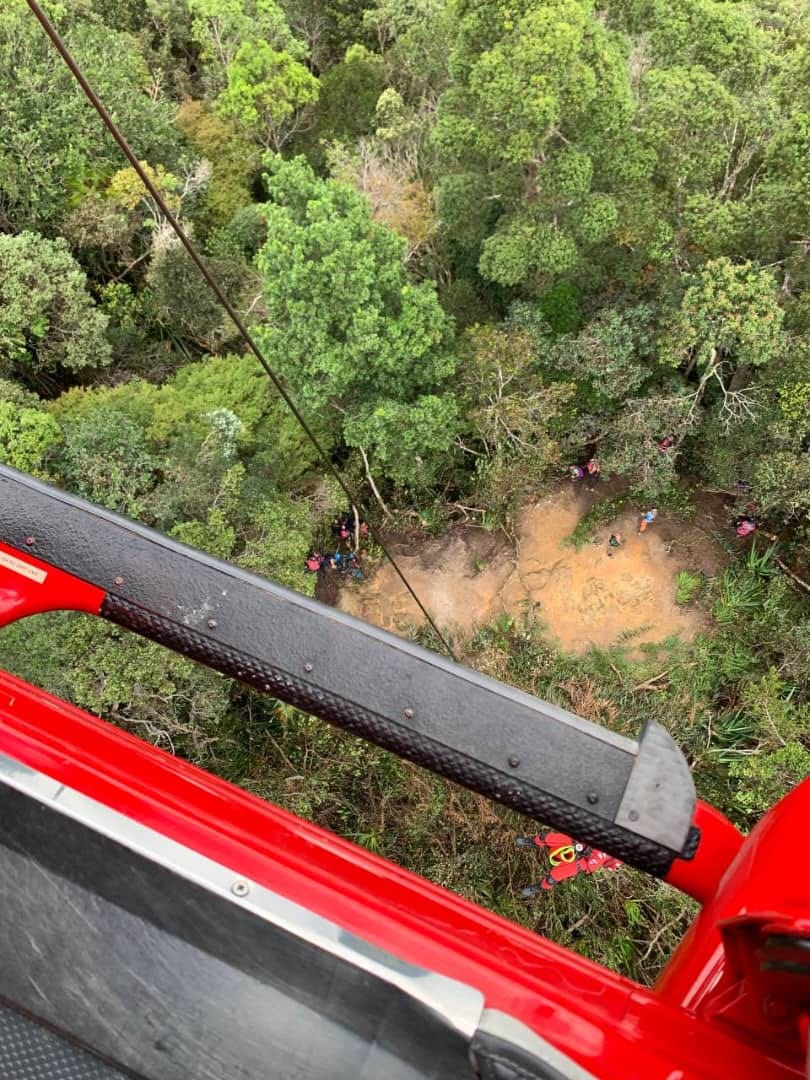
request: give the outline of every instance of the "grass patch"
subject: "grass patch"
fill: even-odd
[[[680,605],[686,605],[692,602],[700,591],[703,584],[703,578],[701,574],[685,570],[681,570],[676,575],[676,603]]]

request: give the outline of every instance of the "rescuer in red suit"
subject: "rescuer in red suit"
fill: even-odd
[[[548,850],[551,870],[539,883],[522,889],[521,896],[527,899],[553,887],[560,882],[581,873],[590,874],[603,869],[614,871],[622,865],[621,861],[604,852],[575,841],[569,836],[560,832],[547,831],[531,837],[518,837],[516,843],[521,846]]]

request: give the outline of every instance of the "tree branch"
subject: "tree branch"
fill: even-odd
[[[393,520],[393,516],[389,509],[382,498],[371,474],[367,456],[363,447],[357,447],[360,453],[364,464],[365,474],[375,498],[386,516],[389,520]]]

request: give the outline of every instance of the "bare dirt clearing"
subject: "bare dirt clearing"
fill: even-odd
[[[675,604],[675,574],[682,569],[714,571],[715,547],[709,534],[696,526],[668,523],[665,514],[641,536],[637,536],[637,516],[628,513],[599,531],[599,544],[588,544],[579,551],[564,543],[585,511],[585,505],[573,492],[564,491],[522,511],[516,555],[500,537],[473,528],[460,528],[443,537],[423,544],[415,555],[400,546],[396,552],[399,564],[438,625],[466,635],[506,613],[540,623],[564,651],[583,652],[592,646],[605,647],[629,636],[634,644],[660,642],[672,634],[691,640],[705,625],[698,610]],[[396,632],[421,622],[420,612],[389,564],[383,566],[364,584],[341,590],[338,603],[343,610]],[[607,557],[609,532],[622,532],[626,543],[611,557]],[[694,559],[698,549],[704,558]]]

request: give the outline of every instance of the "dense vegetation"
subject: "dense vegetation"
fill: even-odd
[[[732,492],[739,479],[779,542],[778,557],[807,581],[810,531],[810,9],[803,0],[516,0],[511,4],[445,0],[55,0],[46,5],[62,34],[342,471],[375,505],[372,483],[391,515],[416,510],[432,528],[451,520],[458,503],[479,508],[487,525],[510,522],[522,500],[559,482],[568,464],[596,445],[604,474],[621,478],[627,498],[688,510],[687,483]],[[0,459],[304,592],[313,589],[302,558],[344,500],[174,238],[161,212],[105,134],[22,0],[4,0],[0,19]],[[631,872],[569,883],[529,911],[515,897],[538,870],[511,845],[518,821],[384,754],[104,624],[62,615],[2,632],[0,661],[30,679],[432,878],[641,978],[649,978],[689,914],[679,896]],[[745,826],[810,770],[810,624],[800,592],[761,544],[710,581],[682,574],[678,595],[711,613],[713,631],[689,647],[672,641],[631,661],[624,646],[574,659],[558,653],[516,615],[461,645],[467,662],[633,736],[650,715],[667,724],[687,751],[701,792]]]

